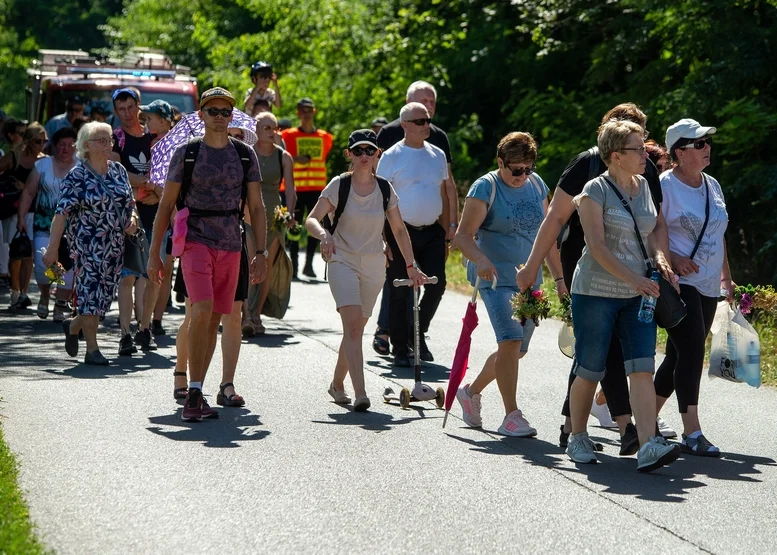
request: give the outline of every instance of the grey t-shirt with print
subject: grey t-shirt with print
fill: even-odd
[[[640,275],[646,275],[647,267],[634,228],[634,221],[612,189],[606,178],[614,184],[614,180],[606,173],[586,183],[582,193],[574,198],[573,202],[578,209],[583,198],[587,197],[601,206],[603,214],[605,244],[620,261],[631,270]],[[586,244],[573,276],[571,292],[577,294],[613,298],[630,298],[638,295],[630,286],[603,268],[594,258]],[[648,245],[648,236],[654,229],[658,213],[652,200],[647,182],[643,176],[635,176],[639,184],[639,193],[632,198],[619,187],[620,193],[629,204],[638,224],[644,245]]]

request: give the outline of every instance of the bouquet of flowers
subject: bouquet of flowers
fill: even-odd
[[[561,311],[562,309],[561,320],[567,324],[572,325],[571,295],[565,295],[561,302]]]
[[[547,318],[551,307],[550,302],[545,294],[540,288],[536,290],[528,290],[522,293],[516,293],[511,299],[511,303],[513,310],[513,319],[519,320],[524,326],[527,320],[532,319],[535,325],[539,327],[539,320]]]
[[[760,311],[768,314],[772,316],[777,316],[777,293],[771,285],[765,286],[749,284],[745,286],[737,286],[734,291],[734,299],[738,308],[743,315],[750,315],[755,311]]]
[[[291,223],[293,219],[293,215],[289,212],[287,207],[283,206],[277,206],[274,211],[274,219],[271,226],[271,230],[279,231],[288,228],[293,233],[298,233],[301,227],[298,223],[292,227]]]
[[[63,266],[59,262],[55,262],[53,265],[46,269],[45,274],[46,278],[50,280],[50,284],[65,285],[64,276],[66,272]]]

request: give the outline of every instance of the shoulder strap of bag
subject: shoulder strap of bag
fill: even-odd
[[[387,211],[390,198],[390,186],[389,181],[379,176],[375,176],[383,198],[383,209],[385,213]]]
[[[234,145],[240,157],[243,170],[243,179],[241,187],[241,195],[240,214],[241,220],[244,216],[247,199],[248,187],[248,177],[251,167],[250,147],[249,147],[244,143],[236,139],[229,137],[230,142]]]
[[[598,147],[595,146],[588,149],[589,157],[589,164],[588,181],[589,181],[599,176],[601,172],[601,159]]]
[[[527,177],[531,184],[532,183],[534,187],[538,193],[538,195],[542,198],[544,197],[543,192],[543,190],[538,177],[537,178],[536,173],[533,173]]]
[[[707,227],[709,221],[710,211],[710,194],[709,187],[706,175],[702,173],[703,180],[705,188],[706,198],[705,215],[705,219],[702,228],[692,251],[689,257],[692,261],[699,248]]]
[[[624,198],[616,186],[609,178],[605,177],[604,178],[618,197],[623,207],[631,216],[633,221],[638,243],[639,243],[643,256],[645,262],[648,270],[652,270],[653,266],[642,239],[640,231],[635,217],[628,202]]]
[[[494,203],[495,199],[496,192],[498,185],[497,179],[492,171],[486,174],[487,179],[491,185],[491,189],[489,201],[487,208],[487,215]]]
[[[278,159],[279,169],[281,175],[281,179],[283,179],[283,154],[284,150],[281,148],[277,148]]]
[[[188,141],[184,157],[184,169],[183,178],[176,205],[179,210],[183,208],[186,197],[191,186],[194,167],[200,149],[202,137],[197,136]]]
[[[351,173],[344,173],[340,175],[338,195],[338,204],[335,210],[330,229],[330,233],[333,235],[338,224],[341,216],[345,208],[350,191],[351,185]]]

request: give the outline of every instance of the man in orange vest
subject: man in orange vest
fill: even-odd
[[[312,210],[327,182],[326,160],[333,143],[333,136],[326,131],[316,128],[314,123],[316,111],[314,103],[310,98],[301,98],[297,104],[297,114],[300,120],[300,126],[282,131],[281,136],[286,146],[286,150],[292,155],[294,162],[293,170],[294,182],[297,194],[295,218],[298,222],[304,221],[303,217]],[[317,277],[311,264],[319,241],[308,235],[305,266],[303,270],[304,275],[311,278]],[[297,280],[299,245],[298,241],[290,241],[290,253],[293,265],[293,278]]]

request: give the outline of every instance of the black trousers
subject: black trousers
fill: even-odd
[[[446,235],[444,229],[436,223],[421,229],[407,226],[413,248],[415,260],[423,272],[428,276],[438,276],[438,283],[425,285],[423,295],[419,303],[419,326],[421,335],[426,333],[435,314],[446,288],[445,269]],[[412,323],[409,327],[406,314],[408,297],[414,295],[410,287],[390,287],[389,305],[389,330],[391,342],[397,352],[406,353],[410,342]],[[393,255],[387,270],[387,279],[391,285],[395,279],[404,279],[408,278],[406,264],[390,228],[386,225],[385,237]]]
[[[657,370],[654,381],[657,396],[668,398],[676,390],[679,413],[686,413],[689,405],[698,405],[700,382],[703,370],[706,338],[709,333],[717,307],[717,298],[702,296],[696,288],[690,285],[680,284],[681,296],[687,305],[687,315],[676,327],[667,330],[669,341],[667,342],[665,359]]]
[[[613,333],[606,361],[606,373],[601,382],[601,386],[606,398],[609,411],[612,417],[632,414],[629,397],[629,392],[621,346],[617,335]],[[562,245],[561,257],[564,279],[567,289],[571,290],[572,279],[576,265],[582,253],[582,245],[566,244]],[[562,409],[562,415],[570,417],[569,403],[569,393],[576,376],[572,371],[574,367],[573,363],[568,381],[567,394]]]
[[[303,215],[310,213],[320,197],[321,191],[304,191],[297,193],[297,199],[294,214],[296,221],[304,225]],[[306,266],[310,266],[317,247],[320,241],[309,234],[307,238],[306,257]],[[293,266],[295,276],[298,266],[299,242],[290,240],[287,238],[289,246],[289,251]]]

